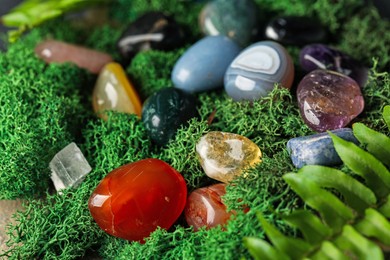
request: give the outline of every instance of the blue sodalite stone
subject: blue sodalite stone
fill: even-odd
[[[316,134],[302,137],[294,138],[288,141],[287,145],[287,149],[289,152],[293,163],[297,168],[301,168],[306,165],[317,165],[332,166],[337,165],[343,163],[335,150],[332,140],[328,133],[324,133]],[[348,128],[341,128],[330,132],[345,140],[353,142],[356,144],[359,144],[353,133],[352,129]]]
[[[184,91],[192,93],[205,91],[215,89],[223,86],[223,80],[226,69],[232,61],[239,53],[241,49],[238,45],[227,37],[223,36],[208,36],[197,42],[185,52],[175,64],[171,77],[175,87]]]
[[[247,100],[253,101],[266,96],[270,93],[275,86],[275,83],[279,83],[284,87],[289,89],[292,84],[294,76],[294,65],[292,59],[285,48],[281,45],[272,41],[262,41],[251,45],[245,49],[236,57],[227,70],[224,79],[225,90],[230,97],[236,101]]]

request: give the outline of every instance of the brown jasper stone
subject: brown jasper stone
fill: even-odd
[[[189,225],[194,227],[195,232],[202,227],[212,228],[218,225],[222,225],[226,224],[232,215],[237,213],[234,211],[227,212],[226,206],[223,202],[221,197],[226,194],[226,189],[225,191],[226,184],[217,184],[197,189],[192,192],[188,197],[186,206],[184,211],[186,220]]]
[[[62,63],[69,62],[74,64],[91,72],[91,73],[98,74],[104,65],[112,61],[111,56],[105,53],[97,51],[83,47],[55,40],[46,40],[37,45],[35,49],[35,53],[43,60],[48,63]]]

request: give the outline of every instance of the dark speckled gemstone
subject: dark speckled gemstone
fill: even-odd
[[[363,87],[367,81],[368,73],[368,69],[355,60],[351,57],[338,50],[331,48],[326,45],[322,44],[313,44],[305,46],[301,51],[300,54],[300,63],[303,70],[309,72],[318,69],[324,69],[336,71],[352,78],[358,83],[360,87]]]
[[[215,0],[206,4],[201,13],[199,19],[200,25],[202,30],[205,35],[224,35],[229,37],[242,46],[246,46],[257,33],[258,21],[257,19],[258,15],[258,9],[256,4],[251,0]]]
[[[175,22],[173,18],[160,12],[149,12],[140,17],[130,25],[120,38],[117,45],[121,54],[128,62],[137,52],[151,49],[162,50],[172,50],[182,45],[184,41],[184,33],[180,26]]]
[[[196,104],[196,100],[194,96],[186,93],[181,90],[174,88],[165,88],[151,95],[144,103],[142,111],[142,120],[152,140],[159,145],[165,145],[173,138],[177,130],[181,125],[186,124],[188,120],[197,115]]]
[[[388,18],[386,19],[390,20],[390,1],[388,0],[373,0],[374,5],[377,7],[379,14],[384,18]]]
[[[286,44],[304,45],[306,44],[325,41],[327,38],[327,33],[319,21],[313,18],[292,16],[288,16],[286,17],[281,17],[273,19],[267,26],[265,31],[265,35],[267,39],[274,40]]]

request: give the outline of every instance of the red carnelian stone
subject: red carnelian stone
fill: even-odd
[[[187,189],[185,181],[181,174],[168,164],[158,159],[145,159],[122,166],[109,173],[101,182],[94,191],[89,200],[89,209],[93,217],[99,226],[106,232],[114,236],[129,240],[144,242],[143,239],[149,236],[158,226],[165,229],[169,229],[182,213],[186,203]]]
[[[226,224],[232,215],[237,213],[234,211],[227,212],[227,208],[223,202],[221,197],[226,194],[226,184],[216,184],[206,187],[200,188],[195,190],[189,195],[185,209],[185,216],[186,220],[189,225],[194,227],[195,232],[202,227],[211,228],[220,225]]]

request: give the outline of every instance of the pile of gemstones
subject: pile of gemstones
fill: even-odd
[[[315,18],[289,16],[275,18],[266,25],[264,31],[259,30],[257,5],[250,0],[215,0],[206,3],[199,15],[199,25],[205,36],[187,49],[177,61],[171,73],[174,88],[166,88],[156,92],[142,102],[135,86],[126,75],[123,66],[130,63],[137,53],[153,49],[165,51],[183,47],[186,32],[172,16],[159,12],[145,13],[128,26],[116,44],[123,59],[115,62],[108,54],[51,39],[37,45],[35,51],[39,57],[49,63],[69,62],[98,75],[92,95],[93,109],[102,120],[107,120],[107,111],[135,114],[141,119],[155,145],[165,147],[174,137],[177,130],[192,118],[197,116],[197,93],[215,90],[224,87],[227,95],[237,102],[259,100],[268,95],[275,87],[292,88],[294,83],[298,81],[296,96],[302,119],[317,134],[292,139],[286,144],[293,164],[298,168],[309,164],[336,165],[341,162],[326,131],[330,131],[346,140],[357,142],[348,126],[364,110],[364,101],[361,89],[365,86],[369,70],[347,54],[324,44],[330,36],[328,31]],[[107,233],[124,239],[141,242],[159,227],[168,230],[183,213],[188,224],[196,230],[226,224],[234,211],[227,211],[222,199],[227,184],[237,177],[245,178],[245,171],[261,162],[262,153],[257,145],[246,137],[234,133],[208,132],[196,143],[196,151],[199,161],[206,175],[221,183],[197,189],[188,194],[185,180],[179,172],[162,160],[149,158],[125,165],[111,171],[93,191],[89,201],[89,209],[97,224]],[[74,143],[58,153],[50,165],[53,172],[52,178],[58,190],[77,186],[91,169]],[[289,45],[301,46],[299,67],[308,74],[301,79],[295,78],[293,61],[285,46]],[[77,167],[70,167],[76,162],[68,157],[78,158]]]

